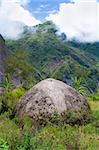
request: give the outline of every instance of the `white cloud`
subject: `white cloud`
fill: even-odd
[[[72,2],[87,2],[85,1],[90,2],[96,2],[96,0],[69,0]]]
[[[60,4],[60,7],[58,12],[54,14],[49,14],[49,16],[45,19],[50,20],[51,20],[57,25],[58,25],[61,31],[66,33],[68,38],[69,39],[76,38],[77,40],[84,41],[88,42],[99,41],[99,3],[95,0],[72,0],[70,1],[74,3],[64,3]]]
[[[11,38],[15,38],[21,34],[23,30],[23,26],[25,25],[29,26],[33,26],[39,24],[40,22],[40,21],[34,18],[30,12],[23,7],[24,6],[26,6],[29,2],[31,0],[0,0],[0,32],[4,37]]]
[[[57,10],[53,9],[55,10],[47,11],[48,14],[53,14],[57,13]]]
[[[44,8],[48,7],[50,5],[47,4],[43,5],[43,4],[39,7],[43,9]]]

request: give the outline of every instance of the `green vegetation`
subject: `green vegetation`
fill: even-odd
[[[88,91],[86,90],[88,89],[84,87],[84,84],[82,87],[82,78],[80,77],[81,78],[74,77],[76,78],[72,78],[73,86],[80,94],[85,95]]]
[[[6,92],[10,92],[13,88],[14,86],[12,82],[11,83],[8,77],[4,77],[3,81],[0,83],[0,87],[2,87],[3,91]]]
[[[98,42],[90,43],[82,43],[76,42],[75,44],[75,40],[74,42],[70,42],[74,45],[72,46],[82,49],[86,52],[92,53],[94,55],[98,57],[99,57],[99,50],[98,52],[99,47],[99,43]]]
[[[33,28],[37,31],[36,32],[32,32],[26,29],[23,36],[19,39],[15,41],[10,40],[6,42],[8,53],[6,60],[5,59],[6,67],[5,76],[2,83],[0,85],[3,89],[3,93],[0,94],[0,150],[98,150],[99,148],[99,92],[98,88],[99,78],[99,50],[98,52],[99,43],[89,44],[88,43],[84,44],[74,42],[70,42],[66,41],[65,33],[58,35],[55,25],[50,22],[46,22]],[[47,78],[52,77],[63,81],[72,86],[79,92],[83,95],[86,96],[91,108],[90,117],[85,120],[82,119],[82,124],[73,123],[73,120],[76,114],[80,118],[80,115],[75,113],[69,112],[65,116],[69,118],[69,122],[64,121],[62,122],[59,117],[54,115],[52,122],[54,123],[48,122],[45,126],[45,124],[37,126],[33,123],[31,119],[26,117],[20,119],[15,117],[13,114],[14,107],[18,102],[21,96],[23,96],[26,90],[30,89],[34,85],[43,79]],[[58,120],[58,122],[55,121]],[[72,124],[69,123],[72,122]]]
[[[19,100],[20,97],[23,96],[24,92],[25,94],[25,88],[24,90],[21,86],[20,88],[13,89],[13,90],[8,92],[8,91],[5,92],[0,95],[0,113],[3,113],[7,111],[8,112],[11,114],[13,109]]]
[[[99,57],[94,56],[93,53],[88,53],[88,47],[85,51],[84,45],[80,43],[77,48],[76,44],[78,43],[69,42],[65,40],[63,40],[63,33],[59,35],[57,32],[57,29],[54,24],[50,22],[46,22],[46,23],[34,27],[36,32],[32,32],[28,30],[27,30],[21,38],[15,41],[6,41],[6,44],[9,51],[9,54],[6,61],[7,67],[7,68],[6,72],[10,74],[11,76],[15,76],[19,80],[21,77],[21,81],[25,86],[27,90],[29,84],[30,85],[32,85],[30,87],[41,80],[50,77],[61,80],[73,86],[72,81],[72,79],[76,77],[82,79],[81,86],[85,85],[83,86],[90,92],[87,94],[91,93],[97,89],[99,77],[99,68],[98,70]],[[98,51],[97,46],[95,46],[91,44],[91,46],[87,44],[89,48],[94,46],[94,50],[93,51],[98,53]]]
[[[99,99],[99,88],[98,90],[89,96],[89,101],[90,99],[94,101],[98,101]]]
[[[9,145],[6,143],[8,142],[6,142],[2,139],[0,137],[0,150],[9,150]]]
[[[90,121],[91,122],[80,125],[71,125],[61,122],[61,119],[57,124],[55,121],[55,116],[54,119],[53,117],[54,121],[53,123],[49,122],[49,123],[45,125],[35,126],[35,124],[33,124],[31,119],[27,118],[17,119],[19,118],[9,118],[11,114],[12,113],[7,110],[6,111],[1,113],[0,120],[0,150],[41,150],[39,149],[44,150],[48,149],[48,150],[52,149],[55,150],[59,149],[64,150],[78,150],[76,149],[83,150],[83,149],[94,150],[92,149],[98,150],[99,144],[99,99],[97,100],[96,101],[90,98],[88,101],[90,105],[91,109],[91,116]],[[23,89],[18,89],[17,92],[14,91],[12,93],[14,92],[14,96],[15,98],[17,94],[22,95],[18,93],[22,93]]]

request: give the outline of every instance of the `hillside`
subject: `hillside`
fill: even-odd
[[[71,44],[75,47],[83,50],[86,52],[88,52],[99,58],[99,42],[89,43],[85,43],[73,42],[72,40]]]
[[[97,88],[99,81],[99,69],[98,65],[99,61],[99,57],[94,56],[99,54],[98,53],[98,46],[94,46],[94,44],[90,44],[89,47],[86,48],[87,45],[84,45],[79,43],[79,47],[75,42],[75,44],[72,42],[68,42],[64,33],[60,34],[55,26],[55,25],[50,22],[45,23],[37,26],[31,29],[25,28],[25,32],[21,38],[15,41],[6,41],[7,49],[8,47],[9,53],[7,63],[7,73],[14,75],[20,67],[22,62],[18,61],[17,63],[20,62],[20,64],[16,66],[15,62],[14,60],[14,65],[11,61],[11,58],[16,57],[17,52],[20,51],[20,53],[21,57],[18,57],[19,60],[21,59],[23,52],[24,54],[22,59],[26,57],[25,53],[27,56],[26,60],[32,71],[28,72],[30,71],[24,70],[27,72],[25,80],[29,79],[31,84],[31,80],[30,79],[32,75],[32,80],[33,82],[37,82],[48,77],[52,77],[63,81],[70,85],[73,85],[73,80],[75,80],[75,77],[80,78],[81,78],[82,85],[83,85],[91,92],[97,89]],[[14,68],[12,73],[11,67]],[[23,66],[27,66],[28,69],[28,67],[25,63]],[[92,51],[92,47],[93,49],[93,53],[91,53]],[[24,74],[23,72],[22,77],[23,78]],[[16,70],[15,65],[17,68]],[[10,62],[9,60],[10,57]],[[22,80],[23,83],[23,79]]]

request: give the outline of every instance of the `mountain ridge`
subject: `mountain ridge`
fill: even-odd
[[[33,70],[32,75],[33,80],[37,80],[35,81],[37,82],[48,77],[52,77],[56,79],[58,79],[67,83],[72,86],[72,78],[75,78],[75,76],[83,78],[83,84],[91,91],[96,90],[97,87],[99,82],[99,70],[97,66],[99,62],[99,58],[95,55],[93,53],[89,53],[88,44],[87,47],[88,51],[83,49],[82,42],[80,46],[80,42],[78,47],[77,45],[76,41],[75,43],[66,40],[66,36],[64,33],[64,39],[63,37],[63,33],[58,33],[58,29],[57,28],[54,24],[50,22],[46,22],[46,23],[39,25],[35,27],[35,31],[29,31],[25,32],[21,38],[15,41],[10,40],[5,42],[7,46],[9,53],[8,57],[9,56],[10,58],[13,52],[14,56],[19,49],[23,53],[27,53],[28,59],[27,57],[27,62],[31,65]],[[95,51],[98,51],[98,48],[96,47]]]

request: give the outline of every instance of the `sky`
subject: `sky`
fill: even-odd
[[[99,41],[99,0],[0,0],[0,33],[6,38],[15,39],[19,37],[23,31],[23,26],[25,25],[30,26],[34,26],[40,23],[42,23],[48,20],[50,20],[54,22],[59,28],[61,32],[64,32],[69,40],[74,39],[74,38],[80,41],[85,42],[92,42]]]

